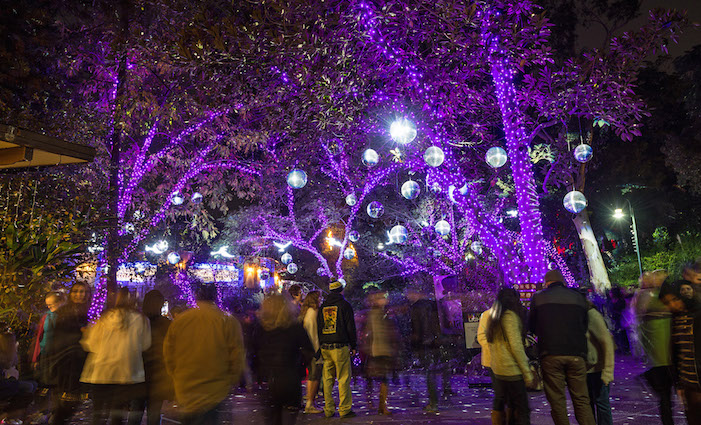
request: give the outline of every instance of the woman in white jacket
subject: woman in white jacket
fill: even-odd
[[[93,402],[92,425],[101,425],[108,416],[113,424],[120,424],[126,415],[130,401],[134,398],[142,396],[145,391],[145,376],[142,353],[151,346],[151,335],[149,322],[147,318],[135,310],[133,301],[127,288],[121,288],[117,294],[115,307],[105,311],[97,322],[86,330],[81,341],[83,348],[88,354],[80,380],[84,383],[91,384],[91,395]]]

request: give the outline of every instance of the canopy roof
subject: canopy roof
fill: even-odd
[[[0,124],[0,169],[46,166],[52,166],[64,164],[86,163],[94,159],[96,152],[94,148],[68,142],[38,133],[4,124]]]

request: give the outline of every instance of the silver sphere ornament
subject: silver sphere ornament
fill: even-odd
[[[375,150],[371,149],[366,149],[363,153],[362,157],[362,161],[365,166],[372,167],[378,164],[379,160],[379,156],[377,152]]]
[[[411,142],[415,139],[417,135],[417,131],[416,127],[414,123],[405,118],[401,118],[393,122],[390,127],[390,135],[393,140],[398,143],[403,144],[407,144]]]
[[[479,241],[475,241],[471,243],[470,248],[475,254],[480,255],[482,254],[483,250],[482,243]]]
[[[360,236],[359,232],[354,230],[349,232],[349,236],[348,237],[351,242],[356,242],[359,240]]]
[[[135,228],[135,226],[131,223],[126,223],[123,227],[124,232],[130,234],[134,232]]]
[[[444,220],[439,220],[434,226],[435,232],[442,236],[446,235],[450,232],[451,228],[450,224],[448,222]]]
[[[493,168],[499,168],[506,164],[507,158],[507,153],[503,148],[499,147],[491,147],[487,152],[485,158],[486,162]]]
[[[432,167],[438,167],[444,162],[445,158],[444,152],[440,148],[436,146],[431,146],[425,151],[424,156],[424,160],[426,164]]]
[[[167,261],[172,265],[174,265],[180,262],[181,259],[180,255],[176,252],[170,252],[167,257]]]
[[[191,198],[191,203],[196,204],[200,204],[203,200],[203,196],[201,193],[197,192],[194,192]]]
[[[294,263],[289,263],[286,268],[287,272],[291,274],[295,274],[298,270],[298,266]]]
[[[183,204],[184,203],[184,199],[178,191],[176,191],[171,194],[170,198],[171,204],[178,206]]]
[[[420,187],[418,183],[412,180],[409,180],[402,184],[401,193],[403,197],[409,200],[416,199],[419,195],[421,191]]]
[[[396,225],[390,230],[389,235],[389,239],[391,243],[399,244],[403,244],[407,241],[408,237],[408,232],[406,228],[401,225]]]
[[[382,204],[378,201],[374,201],[369,204],[368,205],[366,210],[368,215],[372,218],[378,218],[384,214],[384,208]]]
[[[350,194],[346,196],[345,201],[347,205],[352,207],[356,205],[358,201],[357,196],[354,194]]]
[[[576,214],[582,211],[587,205],[587,201],[585,195],[578,191],[571,191],[564,196],[563,203],[565,209],[572,213]]]
[[[343,255],[346,259],[350,260],[354,259],[356,254],[354,249],[352,248],[346,248],[344,251]]]
[[[586,163],[592,158],[593,154],[593,150],[591,146],[587,144],[580,144],[575,148],[574,153],[574,157],[578,162],[582,163]]]
[[[281,257],[281,262],[286,265],[290,264],[291,263],[293,259],[290,253],[284,253]]]
[[[302,170],[298,169],[294,169],[288,173],[287,178],[287,183],[291,188],[295,189],[299,189],[304,187],[307,183],[307,174]]]

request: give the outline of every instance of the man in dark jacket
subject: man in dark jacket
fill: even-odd
[[[325,403],[324,412],[326,417],[333,417],[336,408],[332,393],[335,377],[338,381],[339,389],[339,413],[342,419],[357,416],[352,410],[352,397],[350,388],[351,368],[351,355],[355,353],[357,346],[357,340],[353,309],[342,295],[343,285],[336,280],[329,285],[330,292],[320,307],[318,317],[318,329],[321,354],[324,361],[322,378],[324,385],[323,390]]]
[[[412,330],[411,337],[411,341],[412,347],[416,352],[420,362],[421,366],[426,372],[426,380],[429,399],[429,403],[424,410],[431,413],[435,413],[438,411],[437,404],[438,400],[436,378],[436,372],[439,366],[440,344],[439,338],[441,334],[437,304],[435,301],[427,299],[425,295],[415,290],[408,290],[407,296],[411,305],[410,310]]]
[[[566,403],[565,384],[567,382],[577,421],[581,425],[595,425],[593,414],[590,404],[586,379],[587,368],[586,364],[587,352],[588,307],[585,297],[576,291],[565,287],[562,274],[555,269],[546,273],[544,281],[545,289],[532,297],[531,304],[529,327],[538,337],[538,347],[546,397],[551,406],[551,417],[556,425],[569,425]]]

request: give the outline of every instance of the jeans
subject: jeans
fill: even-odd
[[[350,350],[348,346],[340,348],[326,349],[322,348],[321,352],[324,363],[322,376],[324,400],[325,401],[324,412],[327,417],[333,416],[336,407],[332,392],[335,378],[338,380],[339,392],[339,414],[342,416],[347,414],[351,411],[352,405],[352,398],[350,386],[351,371]]]
[[[493,405],[495,411],[504,411],[505,404],[512,410],[512,419],[510,423],[516,425],[530,425],[530,413],[529,400],[525,383],[523,379],[513,381],[501,379],[495,376],[492,382],[495,395],[495,399]],[[496,408],[498,397],[501,398],[501,409]]]
[[[200,412],[188,413],[184,413],[181,418],[182,425],[217,425],[221,422],[220,418],[219,411],[223,403],[223,401],[218,404],[212,408],[206,411]]]
[[[579,425],[595,425],[594,418],[589,399],[586,377],[586,369],[585,360],[578,356],[565,356],[547,355],[541,359],[541,369],[543,374],[544,390],[547,399],[551,407],[551,416],[555,425],[570,425],[568,416],[566,402],[565,385],[567,385],[574,408],[576,418]]]
[[[674,425],[672,407],[672,397],[674,381],[672,371],[670,366],[658,366],[647,370],[643,375],[659,399],[659,414],[663,425]]]
[[[609,393],[609,386],[604,384],[601,378],[601,372],[587,373],[587,384],[591,407],[594,414],[597,425],[613,425]]]

